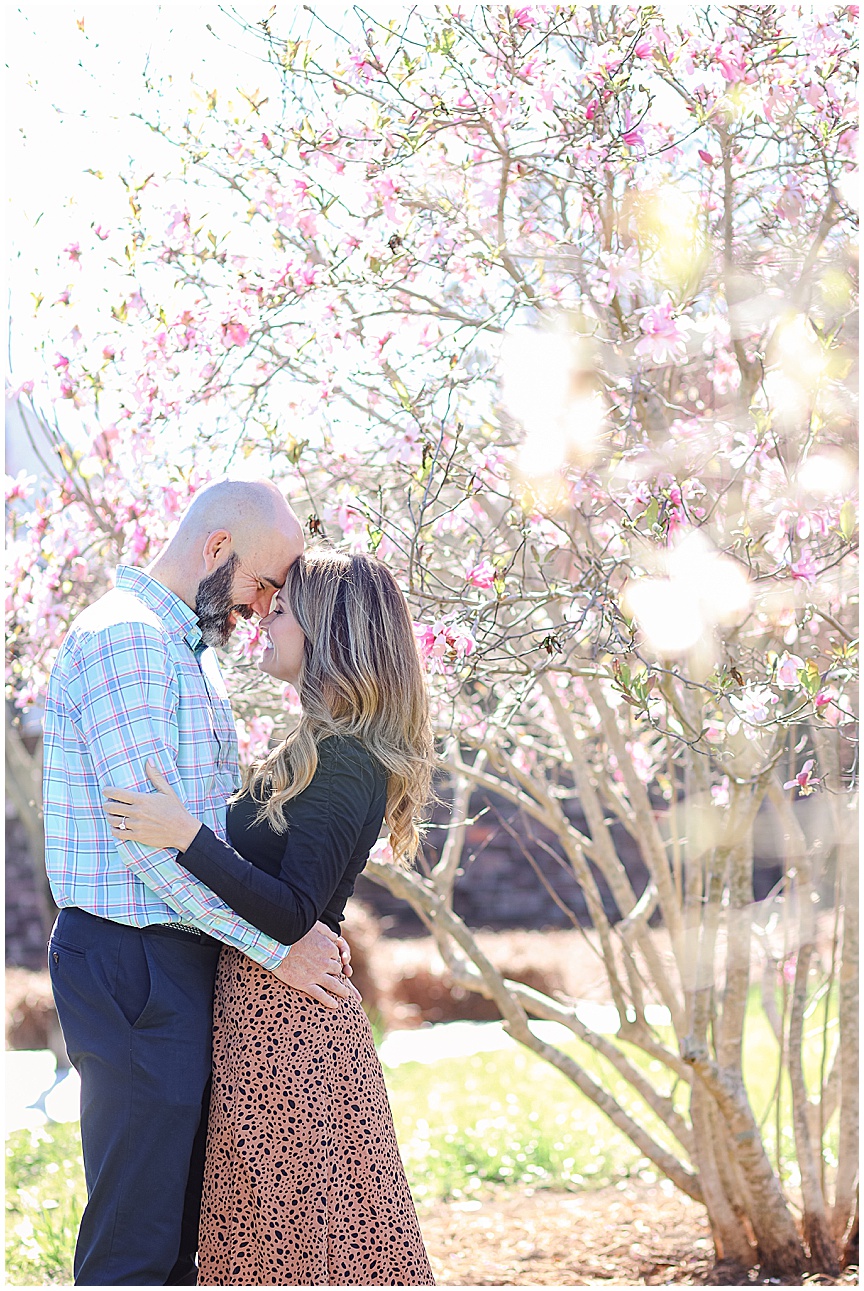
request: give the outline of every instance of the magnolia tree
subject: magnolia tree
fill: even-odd
[[[224,470],[266,471],[289,492],[310,533],[387,560],[410,598],[433,697],[450,825],[422,873],[395,869],[380,843],[369,871],[424,918],[455,980],[494,999],[511,1034],[568,1076],[673,1183],[708,1208],[718,1259],[792,1282],[805,1270],[836,1273],[857,1207],[857,930],[853,808],[854,551],[854,9],[590,7],[407,9],[399,20],[360,10],[340,32],[313,16],[301,30],[235,15],[231,38],[259,51],[260,79],[225,102],[202,86],[184,114],[154,96],[146,122],[165,147],[161,172],[124,176],[130,213],[121,228],[77,228],[64,252],[70,277],[45,326],[45,361],[18,393],[53,487],[27,500],[28,481],[12,481],[11,692],[19,706],[36,705],[68,618],[107,583],[116,561],[147,562],[196,487]],[[591,1032],[570,1002],[504,979],[454,912],[453,891],[477,794],[518,807],[579,882],[619,1025],[613,1036]],[[244,758],[283,735],[297,697],[266,686],[249,665],[259,646],[250,630],[230,667]],[[774,1030],[774,1093],[754,1095],[745,1026],[760,1009]],[[753,904],[755,836],[784,866],[770,899]],[[85,275],[105,274],[106,306],[76,311]],[[577,1040],[558,1047],[535,1036],[531,1018],[562,1022]],[[620,853],[621,829],[645,865],[637,878]]]

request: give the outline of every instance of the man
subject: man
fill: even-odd
[[[52,985],[69,1056],[81,1076],[81,1128],[88,1197],[75,1252],[76,1285],[193,1285],[197,1279],[195,1259],[209,1096],[212,994],[220,943],[236,946],[283,981],[331,1006],[354,990],[339,977],[348,948],[320,923],[291,951],[253,928],[177,864],[176,853],[112,840],[101,795],[107,784],[149,791],[144,766],[151,758],[198,818],[224,837],[225,802],[238,785],[236,730],[213,646],[225,646],[239,617],[262,616],[304,546],[301,527],[279,491],[271,483],[222,481],[198,493],[167,547],[146,572],[120,566],[114,588],[74,620],[51,673],[45,716],[44,792],[47,869],[59,913],[48,950]]]

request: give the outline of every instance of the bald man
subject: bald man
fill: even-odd
[[[214,649],[226,645],[239,619],[263,615],[304,545],[300,524],[278,489],[268,482],[222,481],[197,494],[167,547],[146,571],[120,566],[114,588],[80,614],[70,627],[50,677],[44,727],[44,798],[47,871],[59,913],[48,949],[52,985],[69,1056],[81,1076],[81,1128],[88,1197],[76,1246],[75,1285],[193,1285],[209,1095],[213,985],[221,943],[237,947],[286,983],[333,1007],[352,990],[340,975],[348,948],[320,923],[290,950],[248,924],[178,864],[176,852],[113,841],[103,808],[102,790],[109,784],[148,792],[145,761],[154,761],[194,814],[224,839],[226,802],[238,785],[236,729]]]

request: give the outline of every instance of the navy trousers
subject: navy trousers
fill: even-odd
[[[69,1057],[81,1077],[81,1130],[88,1201],[83,1214],[75,1255],[76,1286],[194,1285],[210,1084],[213,988],[220,943],[172,929],[142,929],[103,920],[74,907],[61,910],[49,943],[49,966],[56,1005]]]

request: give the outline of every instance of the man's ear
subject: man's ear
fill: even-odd
[[[217,568],[222,565],[231,554],[232,548],[232,536],[230,532],[224,529],[217,529],[209,534],[202,549],[202,557],[207,574],[211,573]]]

